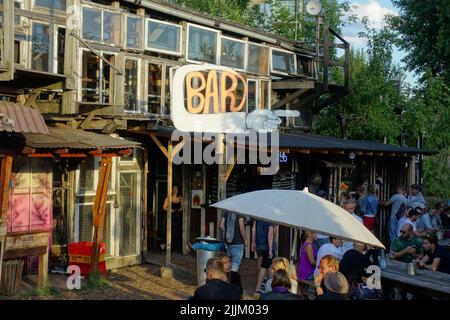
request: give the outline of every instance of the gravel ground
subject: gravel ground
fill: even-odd
[[[67,277],[63,275],[50,274],[49,279],[52,287],[57,288],[59,295],[43,294],[29,294],[29,290],[30,286],[22,286],[22,290],[18,295],[10,297],[0,297],[0,299],[15,299],[76,300],[80,299],[85,300],[167,300],[183,300],[192,295],[197,287],[196,282],[195,257],[177,255],[172,259],[176,266],[173,273],[174,279],[160,278],[160,267],[152,264],[145,264],[126,267],[113,270],[108,273],[107,278],[111,284],[111,288],[96,289],[68,290],[65,285]],[[252,295],[256,282],[256,260],[252,260],[244,259],[241,266],[241,276],[244,293],[244,299],[249,300],[254,299]],[[36,281],[36,276],[31,276],[35,279],[28,279],[32,282]],[[28,290],[28,294],[24,295]]]

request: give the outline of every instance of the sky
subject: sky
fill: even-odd
[[[386,25],[384,21],[384,16],[388,14],[394,15],[398,14],[398,9],[394,6],[390,0],[350,0],[351,2],[352,14],[355,14],[360,20],[364,17],[368,17],[371,28],[380,29]],[[342,31],[345,39],[355,48],[361,49],[365,47],[364,39],[358,38],[358,33],[364,30],[362,23],[355,23],[344,27]],[[395,48],[393,55],[394,63],[404,65],[401,60],[406,54],[406,53]],[[412,72],[408,72],[405,81],[414,86],[417,82],[417,79]]]

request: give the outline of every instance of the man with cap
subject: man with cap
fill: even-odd
[[[343,274],[339,272],[328,272],[324,278],[324,283],[327,290],[325,293],[316,297],[316,300],[349,300],[349,285],[347,280]]]

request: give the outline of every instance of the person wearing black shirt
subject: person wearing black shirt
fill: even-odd
[[[363,277],[367,277],[366,269],[372,264],[368,256],[363,253],[366,249],[366,245],[361,243],[355,242],[353,248],[347,251],[344,255],[340,263],[339,267],[339,271],[349,280],[350,284],[356,284],[365,283]]]
[[[217,257],[211,257],[207,262],[206,266],[207,280],[206,284],[196,289],[193,296],[191,300],[241,300],[241,292],[239,288],[235,285],[227,282],[227,277],[224,271],[223,263],[221,258]]]
[[[423,246],[425,253],[424,257],[419,261],[419,267],[431,270],[445,273],[450,274],[450,255],[444,247],[439,245],[437,237],[433,235],[429,235],[424,239]]]
[[[279,269],[274,272],[271,285],[272,291],[264,293],[260,296],[260,300],[299,300],[302,298],[298,295],[294,294],[290,292],[291,286],[291,281],[289,276],[285,269]]]

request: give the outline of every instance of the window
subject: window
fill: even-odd
[[[34,22],[32,28],[32,42],[31,65],[32,69],[42,71],[50,71],[49,56],[50,58],[50,46],[49,27],[48,25]]]
[[[246,46],[245,42],[223,37],[221,39],[221,58],[220,63],[221,65],[243,70],[245,69],[245,48]]]
[[[125,62],[125,110],[130,111],[139,111],[138,98],[138,61],[136,60],[127,59]]]
[[[102,12],[100,11],[84,7],[83,10],[83,39],[97,41],[101,41],[101,34]]]
[[[141,49],[142,47],[142,41],[143,19],[141,18],[128,16],[127,18],[127,22],[126,27],[127,28],[126,35],[126,47],[128,48],[137,49]]]
[[[268,73],[269,49],[263,46],[251,43],[248,43],[248,54],[247,71],[253,73],[267,75]]]
[[[119,14],[105,11],[103,13],[103,43],[108,44],[120,45],[120,32],[121,34],[120,23],[121,19]]]
[[[110,93],[111,82],[113,78],[113,69],[101,59],[89,51],[83,50],[82,55],[82,86],[81,90],[82,96],[82,101],[87,102],[109,103],[111,98]],[[114,56],[109,54],[103,54],[104,58],[114,65]]]
[[[66,0],[35,0],[35,5],[37,6],[54,9],[62,11],[66,11]]]
[[[294,53],[287,51],[277,50],[272,48],[271,51],[272,62],[271,67],[271,71],[275,73],[292,74],[296,74],[296,57]]]
[[[271,104],[270,97],[270,81],[266,80],[261,80],[260,83],[260,97],[261,109],[270,109]]]
[[[150,64],[149,62],[148,67],[147,92],[148,112],[150,113],[161,114],[161,107],[162,71],[162,65]]]
[[[156,20],[147,19],[147,30],[146,37],[147,35],[146,47],[148,50],[166,53],[181,54],[181,26]]]
[[[121,21],[120,14],[112,12],[107,11],[103,11],[96,9],[85,7],[83,7],[83,39],[88,40],[100,42],[106,44],[120,45],[120,36],[121,30],[120,26]]]
[[[194,61],[205,62],[215,64],[217,60],[217,56],[218,36],[219,32],[214,30],[196,26],[188,25],[187,57],[188,60]]]
[[[257,109],[258,103],[258,81],[256,80],[248,80],[247,83],[248,90],[247,99],[247,112],[249,113]]]
[[[137,253],[137,239],[136,234],[139,212],[138,181],[138,172],[119,172],[120,201],[121,205],[119,210],[119,218],[120,220],[119,225],[121,229],[119,243],[119,255],[122,256],[132,255]]]
[[[78,232],[79,236],[79,241],[83,241],[92,242],[93,232],[93,203],[77,203],[78,222],[79,228]],[[106,256],[111,256],[113,248],[111,246],[111,218],[112,203],[106,203],[105,214],[103,230],[103,237],[102,242],[105,242]]]
[[[56,62],[57,68],[56,72],[59,74],[64,74],[64,60],[65,40],[65,28],[59,27],[58,26],[56,49]]]

